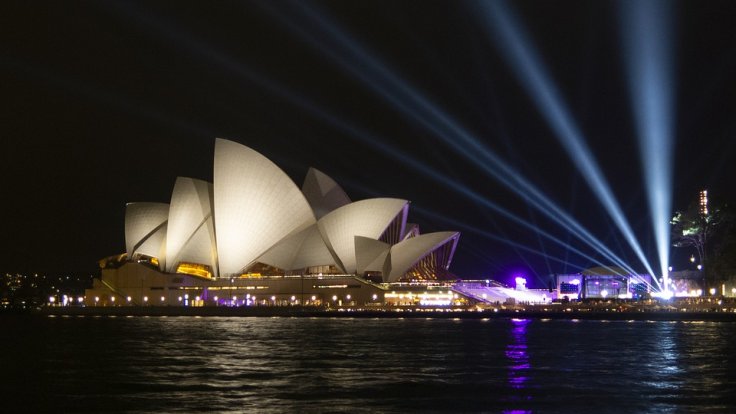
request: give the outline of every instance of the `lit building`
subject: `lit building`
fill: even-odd
[[[643,297],[652,291],[652,277],[647,274],[632,274],[621,268],[612,266],[604,267],[587,269],[579,273],[574,274],[556,275],[556,297],[560,299],[576,300],[589,298],[600,299],[630,299]]]
[[[708,214],[708,199],[707,190],[701,190],[699,193],[699,211],[702,216],[707,216]]]
[[[420,234],[418,226],[407,222],[409,201],[383,197],[352,202],[334,180],[316,169],[309,169],[301,189],[276,165],[253,149],[228,140],[216,139],[213,183],[182,177],[177,178],[168,204],[147,202],[127,203],[125,215],[126,252],[101,260],[102,276],[86,294],[87,306],[118,305],[221,305],[358,304],[383,303],[390,283],[440,281],[454,278],[448,271],[459,237],[458,231]]]

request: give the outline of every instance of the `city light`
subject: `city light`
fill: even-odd
[[[515,281],[516,290],[525,290],[526,288],[527,280],[523,277],[517,277],[516,276]]]

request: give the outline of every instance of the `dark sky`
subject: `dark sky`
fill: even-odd
[[[555,134],[493,41],[472,3],[449,1],[390,1],[282,2],[204,2],[4,1],[0,7],[0,111],[3,243],[0,255],[0,272],[95,272],[97,259],[124,251],[123,216],[126,201],[168,201],[177,175],[211,180],[214,139],[221,136],[248,145],[277,163],[300,185],[310,165],[334,177],[354,200],[377,196],[411,199],[410,221],[419,223],[423,231],[460,230],[463,234],[451,270],[464,278],[507,278],[518,271],[531,275],[574,270],[594,264],[540,237],[423,172],[397,155],[400,151],[425,166],[594,256],[596,254],[442,140],[428,125],[445,115],[508,163],[638,270],[641,266],[556,139]],[[583,1],[509,2],[595,156],[653,266],[657,264],[626,77],[619,16],[620,3]],[[701,188],[708,188],[714,202],[735,202],[736,116],[736,1],[691,1],[674,4],[674,29],[671,36],[675,151],[673,209],[684,209]],[[411,114],[421,101],[441,110],[427,124]],[[488,233],[569,262],[567,266],[495,240]],[[420,98],[405,110],[392,98],[409,95]],[[690,253],[673,252],[676,260]],[[403,90],[389,79],[401,79]]]

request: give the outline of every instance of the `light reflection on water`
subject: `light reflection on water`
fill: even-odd
[[[2,372],[3,412],[183,412],[206,411],[233,412],[459,412],[736,412],[731,396],[736,391],[734,323],[672,323],[512,320],[377,319],[303,318],[4,318],[0,319],[0,365]]]
[[[509,385],[514,389],[523,389],[530,369],[529,357],[527,353],[526,333],[526,329],[529,319],[512,319],[511,340],[507,346],[505,353],[506,357],[509,359],[508,368]]]

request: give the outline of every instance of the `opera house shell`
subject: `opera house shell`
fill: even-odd
[[[205,305],[209,301],[239,301],[249,305],[251,296],[254,302],[328,302],[338,296],[335,289],[351,289],[352,295],[341,291],[340,300],[369,302],[393,283],[444,280],[454,278],[448,270],[459,238],[459,232],[441,232],[421,234],[417,225],[408,223],[409,202],[403,199],[379,198],[352,201],[335,181],[320,171],[310,167],[301,189],[275,164],[253,149],[229,140],[217,139],[215,143],[213,183],[191,178],[177,177],[169,203],[145,202],[127,203],[125,213],[125,253],[101,260],[102,277],[87,293],[86,303],[98,305],[100,301],[139,304],[157,301],[173,304],[185,301]]]

